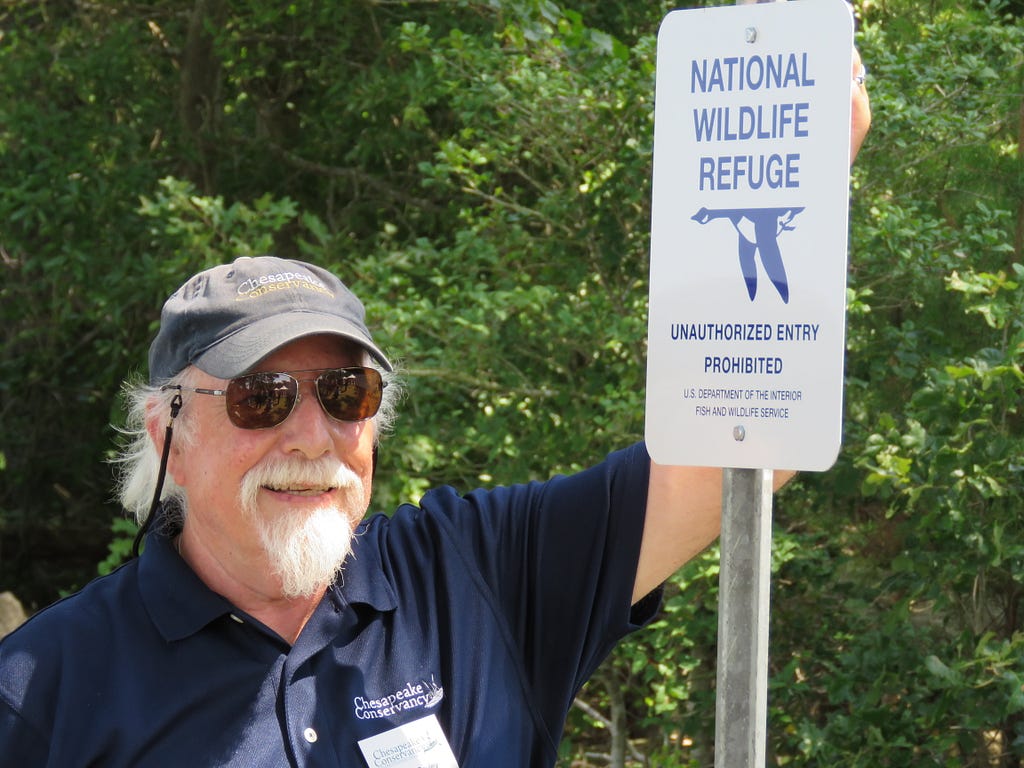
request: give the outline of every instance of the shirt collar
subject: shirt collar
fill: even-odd
[[[143,603],[153,622],[167,641],[180,640],[195,633],[214,620],[231,612],[232,607],[228,601],[208,588],[177,553],[170,538],[158,530],[149,534],[139,562],[139,587]]]
[[[227,600],[207,587],[175,550],[172,539],[158,529],[148,534],[139,565],[139,588],[146,610],[166,641],[176,641],[194,634],[214,620],[232,612],[233,607]],[[398,606],[395,594],[384,572],[379,549],[373,545],[377,536],[367,533],[364,523],[353,538],[353,549],[347,558],[335,589],[327,591],[343,604],[354,605],[364,604],[379,612],[393,611]]]
[[[357,529],[352,541],[352,550],[346,559],[342,572],[338,579],[336,588],[342,600],[351,605],[364,604],[379,612],[394,611],[397,606],[397,599],[383,566],[380,550],[377,545],[380,529],[378,524],[383,516],[378,515],[368,521],[364,521]]]

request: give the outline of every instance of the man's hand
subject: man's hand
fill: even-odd
[[[871,114],[870,103],[865,81],[866,77],[866,70],[862,62],[859,52],[854,47],[853,54],[851,89],[851,100],[852,104],[851,117],[851,145],[850,160],[852,164],[867,134],[871,124]]]

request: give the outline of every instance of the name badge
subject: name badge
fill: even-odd
[[[359,741],[358,745],[369,768],[460,768],[436,716],[432,714]]]

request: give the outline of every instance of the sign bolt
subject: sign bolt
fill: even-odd
[[[745,429],[743,425],[738,425],[733,428],[733,435],[734,439],[738,442],[742,442],[745,438]]]
[[[757,27],[747,27],[745,30],[745,41],[748,43],[752,43],[756,42],[757,38]]]

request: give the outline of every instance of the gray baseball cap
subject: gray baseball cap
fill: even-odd
[[[392,371],[392,365],[373,341],[365,323],[365,310],[359,299],[333,274],[312,264],[270,256],[241,257],[229,264],[214,267],[194,275],[167,299],[162,310],[159,332],[151,345],[149,355],[150,382],[157,385],[193,365],[213,376],[228,380],[244,373],[281,346],[304,337],[319,334],[336,335],[359,344],[384,368]]]

